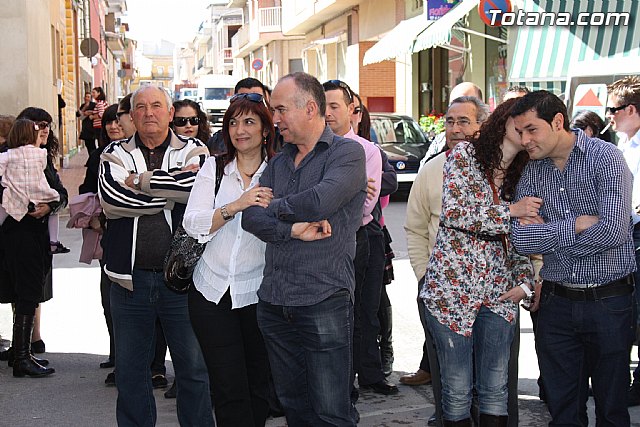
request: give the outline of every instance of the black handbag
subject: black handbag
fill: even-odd
[[[171,242],[170,247],[165,257],[164,268],[164,278],[166,286],[171,290],[178,293],[186,293],[189,289],[192,282],[193,272],[205,249],[206,243],[199,243],[198,240],[188,235],[181,224],[176,229]],[[214,194],[214,199],[217,195],[224,171],[223,157],[216,157],[216,176]]]

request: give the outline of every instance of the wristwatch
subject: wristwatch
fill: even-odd
[[[221,212],[222,218],[226,221],[228,221],[234,218],[236,216],[234,215],[230,215],[227,209],[227,205],[223,205],[220,209],[220,214]]]
[[[140,190],[140,174],[135,174],[134,178],[133,179],[133,184],[136,188],[136,189]]]

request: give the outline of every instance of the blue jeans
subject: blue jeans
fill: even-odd
[[[472,400],[472,389],[474,385],[474,359],[475,361],[475,387],[478,394],[479,410],[482,414],[504,416],[508,415],[508,371],[510,355],[510,349],[516,327],[482,305],[473,326],[472,336],[466,337],[453,331],[449,327],[442,324],[425,308],[425,318],[435,344],[440,370],[443,419],[450,421],[457,421],[469,418]]]
[[[536,339],[538,358],[549,410],[552,417],[551,426],[580,426],[588,424],[586,405],[588,397],[588,380],[591,376],[596,408],[597,426],[629,426],[630,422],[626,398],[629,379],[629,354],[635,331],[635,302],[632,294],[607,298],[596,301],[574,301],[555,295],[543,284]]]
[[[352,340],[353,306],[348,290],[340,290],[322,302],[309,306],[276,306],[260,300],[257,309],[257,320],[265,341],[277,394],[285,411],[287,422],[290,427],[307,426],[356,426],[351,414],[350,387],[350,373],[352,362]]]
[[[156,318],[160,319],[172,357],[176,376],[177,394],[177,416],[181,425],[190,426],[214,426],[209,387],[208,374],[201,350],[189,320],[187,297],[170,291],[165,285],[162,272],[134,269],[133,274],[134,291],[130,291],[114,283],[111,288],[111,311],[113,319],[116,351],[116,383],[118,390],[116,414],[118,426],[154,426],[156,422],[156,408],[152,388],[151,375],[149,367],[154,356],[155,348],[154,342]]]

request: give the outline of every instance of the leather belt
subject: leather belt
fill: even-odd
[[[596,301],[607,298],[631,294],[634,290],[634,281],[632,275],[628,275],[620,279],[602,285],[585,288],[568,287],[559,282],[543,281],[543,290],[547,290],[558,296],[574,301]]]

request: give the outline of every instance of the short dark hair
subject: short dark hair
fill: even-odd
[[[512,110],[510,116],[515,117],[524,114],[529,111],[535,111],[538,118],[542,119],[551,125],[554,117],[559,113],[563,116],[563,129],[570,132],[570,127],[566,105],[560,98],[552,93],[545,90],[540,90],[531,92],[520,98]]]
[[[266,91],[264,86],[262,82],[257,79],[250,77],[239,80],[234,89],[234,94],[237,94],[241,88],[248,89],[259,87],[262,91],[264,96]]]
[[[8,148],[16,148],[27,145],[33,145],[36,141],[38,137],[38,132],[35,128],[35,123],[31,120],[23,118],[15,120],[8,135],[7,144]]]
[[[124,98],[123,97],[119,103],[119,108],[126,113],[130,113],[131,109],[131,101],[132,93],[128,93]]]
[[[327,92],[333,90],[339,90],[342,92],[344,101],[345,101],[346,106],[353,102],[353,92],[347,84],[338,80],[341,84],[336,83],[336,80],[331,80],[322,84],[324,91]]]
[[[107,124],[117,120],[118,118],[117,116],[118,104],[112,104],[106,108],[101,119],[101,128],[98,139],[99,141],[99,147],[103,147],[110,143],[111,139],[108,135],[106,127],[107,127]]]
[[[324,117],[326,109],[326,99],[323,86],[320,83],[314,76],[303,72],[294,72],[283,77],[279,80],[293,79],[298,91],[304,93],[307,97],[296,97],[296,105],[299,109],[304,107],[309,96],[315,101],[318,106],[320,116]]]
[[[231,142],[231,138],[229,132],[229,122],[237,116],[251,112],[260,118],[263,128],[268,131],[265,144],[261,145],[263,146],[262,155],[263,159],[269,159],[275,155],[275,130],[273,122],[272,115],[263,101],[257,102],[245,97],[237,99],[231,102],[223,117],[222,130],[223,139],[224,139],[227,151],[225,155],[225,165],[231,162],[236,157],[236,149]]]
[[[605,124],[601,117],[595,112],[588,110],[581,110],[572,118],[571,127],[584,130],[588,127],[594,132],[594,136],[607,142],[611,142],[611,136],[607,130],[604,134],[601,133],[605,126]]]
[[[52,116],[44,109],[36,107],[27,107],[18,114],[17,119],[25,118],[37,123],[38,122],[45,121],[50,124],[53,122]],[[51,158],[57,156],[59,149],[59,142],[54,132],[50,130],[48,134],[47,142],[45,146],[50,157]]]

